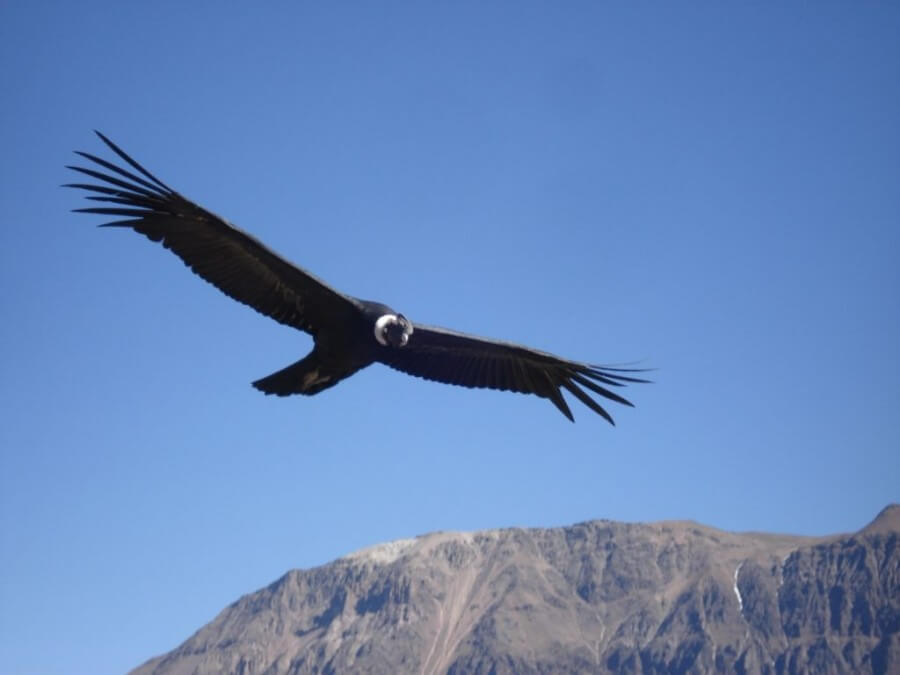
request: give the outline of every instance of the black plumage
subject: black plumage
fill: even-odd
[[[315,348],[301,360],[252,384],[267,395],[316,394],[376,361],[414,376],[455,385],[513,391],[547,397],[569,420],[575,420],[562,394],[563,389],[613,424],[613,419],[591,394],[629,406],[630,402],[610,389],[630,383],[647,381],[634,376],[638,369],[597,366],[567,360],[527,347],[414,323],[388,306],[343,294],[271,251],[259,241],[169,188],[98,131],[97,135],[130,169],[84,152],[76,153],[97,166],[90,168],[75,166],[67,167],[99,182],[66,184],[89,192],[87,199],[103,204],[75,211],[115,217],[101,227],[128,227],[175,252],[193,271],[232,298],[281,323],[311,334]]]

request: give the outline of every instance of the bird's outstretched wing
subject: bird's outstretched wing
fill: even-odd
[[[75,183],[65,185],[93,193],[86,199],[110,205],[74,209],[79,212],[119,217],[101,226],[130,228],[173,251],[197,274],[229,296],[282,323],[315,335],[319,328],[360,310],[356,300],[339,292],[279,256],[254,238],[174,191],[142,167],[100,132],[95,132],[114,153],[131,167],[132,171],[85,152],[76,153],[104,170],[74,166],[67,167],[100,182],[94,183]]]
[[[481,338],[445,329],[414,324],[414,330],[405,346],[397,349],[381,350],[379,360],[385,364],[408,374],[440,382],[468,387],[488,388],[534,394],[549,399],[569,420],[575,420],[561,393],[564,389],[614,425],[612,418],[591,394],[629,406],[630,402],[610,389],[630,383],[647,382],[634,376],[640,369],[596,366],[565,360],[550,354],[511,343]]]

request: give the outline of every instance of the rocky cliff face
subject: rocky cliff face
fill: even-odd
[[[817,539],[759,534],[734,534],[683,521],[643,525],[597,521],[561,528],[433,534],[374,547],[314,569],[291,571],[270,586],[240,599],[177,649],[138,668],[134,674],[280,673],[682,673],[705,672],[744,673],[900,673],[900,505],[888,506],[871,525],[856,534]]]

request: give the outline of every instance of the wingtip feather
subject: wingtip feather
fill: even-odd
[[[560,411],[565,416],[572,422],[574,423],[575,419],[569,407],[558,388],[555,386],[551,386],[547,393],[547,396],[550,400]]]
[[[567,380],[563,380],[562,385],[585,405],[608,421],[611,425],[615,426],[615,422],[608,412],[586,393],[575,384]]]
[[[147,170],[129,155],[126,153],[107,137],[95,128],[94,132],[114,153],[145,177],[154,183],[157,189],[161,188],[167,192],[174,193],[172,189]]]

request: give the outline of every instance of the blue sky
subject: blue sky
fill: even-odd
[[[858,529],[900,494],[900,264],[900,8],[890,3],[411,3],[82,3],[5,3],[0,11],[2,295],[3,299],[0,464],[0,662],[14,674],[118,673],[177,645],[227,604],[293,568],[319,565],[363,546],[436,530],[561,525],[596,518],[636,521],[693,519],[725,529],[819,534]],[[418,321],[524,343],[578,360],[654,365],[656,384],[629,388],[635,409],[613,408],[615,429],[576,403],[574,426],[543,399],[429,384],[376,365],[315,398],[267,399],[248,385],[304,355],[311,340],[232,301],[189,273],[173,255],[131,233],[96,229],[97,218],[70,213],[82,196],[62,188],[74,148],[103,154],[92,129],[101,129],[169,185],[253,233],[279,252],[347,293],[388,303]]]

